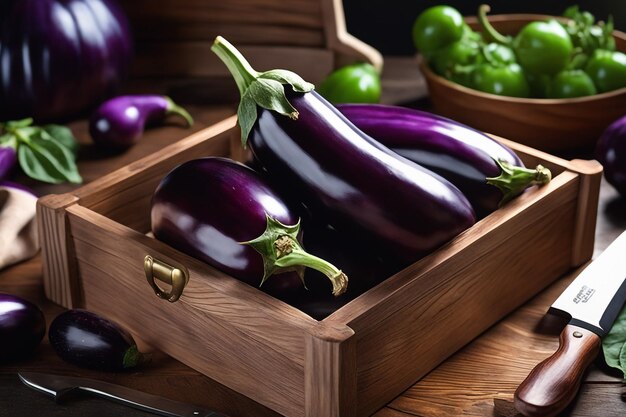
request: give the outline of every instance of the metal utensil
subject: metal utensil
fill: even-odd
[[[556,352],[533,369],[515,392],[515,408],[526,416],[554,416],[564,409],[576,395],[584,372],[597,356],[601,347],[601,338],[610,330],[626,299],[626,232],[624,232],[595,260],[584,269],[551,306],[550,312],[566,315],[571,319],[560,335],[560,345]]]
[[[72,396],[83,393],[100,397],[142,410],[169,417],[226,417],[222,414],[185,403],[175,401],[122,386],[92,379],[73,377],[32,372],[19,372],[18,376],[24,384],[33,389],[52,396],[58,403]]]

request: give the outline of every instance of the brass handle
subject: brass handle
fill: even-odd
[[[186,273],[180,269],[174,267],[156,259],[149,255],[144,258],[144,269],[147,280],[157,296],[170,302],[174,302],[178,300],[182,294],[184,288],[188,282],[188,277]],[[155,281],[155,279],[171,285],[171,291],[167,292],[160,288]]]

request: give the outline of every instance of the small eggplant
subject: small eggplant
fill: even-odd
[[[105,371],[121,371],[125,369],[132,368],[145,361],[145,355],[140,353],[131,335],[115,323],[87,310],[75,309],[60,313],[51,323],[48,337],[51,345],[56,352],[64,361],[81,367]]]
[[[0,180],[7,178],[13,169],[16,165],[17,161],[17,154],[14,148],[9,146],[4,146],[0,145]]]
[[[46,327],[45,318],[42,312],[37,306],[30,302],[14,295],[0,293],[0,363],[7,362],[13,359],[17,359],[29,354],[38,346],[44,336]]]
[[[603,165],[605,178],[622,196],[626,198],[626,114],[609,125],[602,134],[598,141],[596,149],[596,159]]]
[[[90,135],[95,143],[103,147],[115,149],[125,149],[133,145],[139,140],[147,126],[161,121],[167,116],[173,114],[183,117],[190,127],[193,123],[193,119],[187,111],[172,101],[169,97],[156,95],[130,95],[116,97],[106,101],[96,110],[90,119],[89,126]]]
[[[513,150],[472,128],[449,119],[426,112],[396,106],[361,104],[346,104],[336,106],[354,125],[400,155],[429,169],[445,178],[459,188],[471,203],[479,219],[486,216],[530,186],[537,184],[545,184],[551,180],[551,174],[548,169],[540,165],[533,169],[524,168],[523,163]]]
[[[313,85],[301,79],[298,75],[285,70],[255,71],[236,48],[221,37],[217,37],[212,48],[230,70],[242,95],[238,113],[243,143],[248,143],[255,158],[273,179],[310,209],[338,230],[362,236],[384,251],[392,253],[404,261],[411,262],[431,252],[474,224],[475,216],[470,203],[454,185],[428,170],[398,155],[358,129],[327,101],[313,90]]]
[[[153,197],[151,211],[152,230],[156,238],[251,285],[259,287],[273,295],[283,298],[302,287],[302,279],[305,267],[316,269],[326,275],[331,282],[333,295],[339,295],[345,292],[348,280],[346,275],[331,264],[304,251],[300,242],[300,225],[296,215],[257,173],[244,165],[225,158],[207,157],[186,162],[173,170],[161,181]],[[271,275],[281,273],[264,284]]]

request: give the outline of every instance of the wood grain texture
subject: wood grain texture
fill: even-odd
[[[508,316],[440,365],[376,413],[375,417],[450,416],[498,416],[493,399],[512,404],[512,395],[516,388],[534,366],[554,352],[558,345],[558,335],[564,324],[548,325],[545,315],[548,307],[576,275],[576,270],[560,279],[531,301]],[[81,369],[62,362],[45,339],[34,356],[24,361],[0,365],[0,416],[33,415],[80,417],[87,415],[113,417],[129,411],[95,400],[87,399],[61,406],[20,384],[15,375],[18,369],[89,377],[120,384],[165,397],[213,408],[230,416],[278,417],[276,413],[160,352],[155,352],[152,361],[141,368],[128,372],[114,374]],[[85,119],[69,124],[83,146],[78,162],[81,173],[87,181],[95,180],[108,172],[154,152],[188,135],[188,131],[173,124],[146,131],[144,140],[124,154],[99,156],[90,148]],[[564,415],[570,417],[623,416],[626,412],[626,404],[621,401],[622,380],[601,367],[592,369],[586,377],[577,399]],[[64,309],[46,299],[41,278],[42,258],[38,257],[0,272],[0,291],[16,294],[37,304],[43,309],[48,323]],[[596,253],[602,251],[626,226],[626,203],[608,183],[602,181],[596,233]],[[196,121],[195,129],[200,129],[233,113],[233,109],[191,106],[190,110]],[[19,181],[28,183],[39,192],[61,194],[72,190],[76,186],[35,184],[20,176]],[[533,159],[536,153],[523,152],[523,159],[528,165]],[[156,327],[160,324],[154,320],[141,323],[144,327]],[[385,80],[400,90],[401,80]],[[153,83],[147,87],[155,88],[159,84]],[[554,173],[557,165],[550,165]]]
[[[79,307],[81,301],[80,284],[75,262],[73,243],[70,236],[65,209],[70,206],[76,204],[78,198],[68,194],[62,195],[49,195],[38,200],[36,212],[38,233],[44,265],[43,273],[46,295],[49,299],[67,308]]]
[[[553,417],[565,409],[576,395],[584,373],[588,367],[596,358],[601,349],[601,340],[598,335],[584,328],[568,324],[563,330],[560,335],[559,347],[554,354],[537,365],[520,385],[515,393],[515,408],[527,417]]]
[[[561,151],[581,149],[592,150],[598,137],[610,123],[626,113],[626,88],[592,96],[568,99],[538,99],[505,97],[488,94],[461,86],[437,75],[422,61],[419,67],[426,79],[432,101],[436,111],[441,114],[484,131],[502,136],[533,147],[550,151]],[[503,33],[516,33],[528,22],[546,16],[522,15],[495,15],[488,18],[494,27]],[[616,31],[614,33],[618,50],[626,51],[626,34]],[[476,27],[476,19],[467,19],[470,26]]]
[[[337,328],[322,328],[321,331],[315,331],[306,336],[305,343],[306,348],[305,377],[305,411],[307,417],[325,416],[330,417],[352,417],[357,415],[357,378],[356,369],[357,357],[356,340],[353,330],[347,327]]]

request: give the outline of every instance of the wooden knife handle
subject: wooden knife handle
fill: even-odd
[[[515,393],[514,403],[517,410],[524,415],[529,417],[542,416],[554,416],[567,407],[578,391],[585,370],[594,360],[599,352],[601,345],[601,340],[598,335],[590,331],[569,323],[560,334],[560,346],[554,354],[537,365],[520,385]]]

